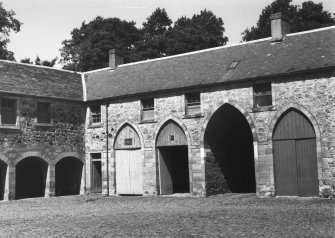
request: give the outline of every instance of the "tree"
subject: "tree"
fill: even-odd
[[[109,50],[113,48],[117,49],[119,53],[123,55],[126,63],[130,61],[130,56],[134,43],[141,39],[141,33],[135,26],[135,22],[122,21],[118,18],[103,18],[98,16],[92,21],[88,23],[83,22],[80,28],[76,28],[71,32],[72,38],[68,40],[64,40],[62,43],[63,47],[61,49],[61,62],[66,63],[64,68],[79,71],[84,71],[107,67],[108,63]]]
[[[157,8],[147,20],[143,25],[144,39],[136,43],[134,52],[131,59],[134,61],[157,58],[172,55],[193,51],[224,45],[229,39],[223,35],[225,30],[223,21],[221,18],[217,18],[212,12],[205,9],[198,14],[194,14],[192,18],[182,17],[175,22],[173,28],[171,25],[172,22],[164,9]]]
[[[212,12],[205,9],[198,14],[196,14],[190,19],[186,17],[182,17],[177,20],[173,28],[169,33],[168,37],[170,40],[170,44],[166,54],[170,55],[205,49],[208,48],[225,45],[229,38],[224,35],[225,28],[223,26],[224,24],[222,18],[217,18]]]
[[[29,64],[33,64],[33,63],[29,57],[28,57],[21,59],[20,62],[23,63]]]
[[[40,65],[48,67],[53,67],[55,64],[58,58],[57,57],[49,61],[50,60],[41,60],[39,56],[38,55],[35,59],[34,64],[29,57],[25,58],[20,60],[21,63],[31,64]]]
[[[9,42],[9,35],[11,31],[18,32],[20,31],[20,28],[22,23],[17,20],[17,19],[13,17],[15,16],[15,12],[11,10],[9,11],[8,11],[3,8],[3,4],[4,3],[0,2],[0,59],[10,60],[13,61],[15,60],[14,55],[15,54],[7,49],[7,45]]]
[[[267,6],[263,9],[256,26],[253,26],[249,29],[248,27],[242,34],[242,41],[248,41],[268,37],[271,35],[271,29],[270,16],[272,13],[281,12],[287,15],[290,20],[291,32],[297,32],[319,28],[329,26],[335,24],[335,18],[331,16],[329,12],[323,10],[323,6],[322,3],[315,4],[313,1],[309,1],[302,3],[302,7],[295,5],[291,4],[292,0],[276,0]]]

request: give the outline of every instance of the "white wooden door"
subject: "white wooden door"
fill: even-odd
[[[142,165],[142,159],[141,150],[116,150],[116,190],[118,194],[143,194],[143,186]]]

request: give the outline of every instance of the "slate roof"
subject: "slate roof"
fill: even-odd
[[[63,99],[83,101],[83,91],[82,87],[81,74],[69,71],[61,70],[45,67],[0,60],[0,92],[12,93],[16,94],[34,96],[57,98]]]
[[[175,89],[246,80],[250,80],[266,76],[271,76],[335,66],[335,26],[321,29],[287,35],[282,42],[273,43],[270,38],[240,44],[232,46],[226,46],[164,58],[133,63],[118,66],[114,71],[108,68],[85,73],[87,92],[87,100],[95,100],[163,90]],[[236,69],[232,70],[226,70],[234,60],[241,60]]]

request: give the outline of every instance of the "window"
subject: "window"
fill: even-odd
[[[230,70],[236,69],[240,62],[240,60],[234,60],[227,69],[227,71]]]
[[[187,94],[185,95],[186,103],[186,107],[185,114],[188,115],[193,115],[197,114],[201,112],[200,103],[200,93],[190,93],[192,94]]]
[[[152,98],[148,98],[150,99],[145,99],[141,100],[141,105],[142,109],[141,116],[141,120],[154,120],[154,99]]]
[[[124,140],[124,145],[128,145],[129,146],[133,144],[133,139],[132,138],[128,138]]]
[[[272,97],[271,84],[258,84],[260,85],[255,85],[253,86],[254,94],[254,108],[264,107],[268,106],[272,106]]]
[[[12,99],[5,98],[1,99],[1,121],[3,125],[15,125],[16,123],[16,99]]]
[[[100,123],[101,121],[101,109],[100,105],[92,105],[90,108],[91,113],[92,123]]]
[[[46,102],[38,102],[37,105],[37,122],[40,123],[49,123],[51,122],[50,111],[50,103]]]

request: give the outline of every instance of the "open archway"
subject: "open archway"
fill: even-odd
[[[74,195],[78,195],[80,193],[81,179],[83,166],[83,162],[78,159],[74,157],[65,157],[56,163],[55,170],[55,188],[56,196]]]
[[[157,156],[158,160],[159,182],[159,186],[160,194],[186,193],[190,193],[189,168],[188,151],[188,147],[186,135],[182,129],[178,124],[171,120],[169,120],[163,125],[158,134],[156,144]]]
[[[3,200],[4,199],[5,185],[6,180],[7,168],[8,167],[6,163],[4,161],[0,160],[0,200]]]
[[[274,170],[275,180],[276,195],[281,196],[318,196],[318,173],[317,162],[316,139],[315,131],[312,124],[304,114],[294,108],[290,108],[281,115],[276,124],[274,129],[273,136]]]
[[[252,193],[256,191],[255,172],[254,160],[253,137],[250,126],[244,115],[240,111],[230,104],[226,103],[219,108],[211,117],[206,128],[204,138],[204,143],[206,155],[205,161],[206,187],[206,193],[209,195],[228,192],[245,193]]]
[[[46,181],[48,167],[48,163],[41,158],[37,157],[27,157],[19,161],[16,165],[16,181],[15,183],[16,199],[26,198],[39,197],[44,197],[45,193]]]

